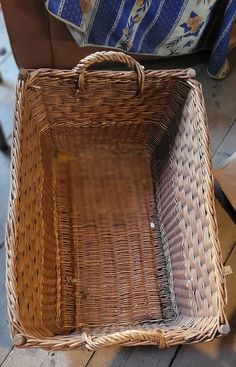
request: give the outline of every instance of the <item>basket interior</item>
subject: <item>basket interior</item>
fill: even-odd
[[[138,325],[169,324],[180,314],[191,316],[195,313],[205,317],[207,301],[194,307],[186,267],[186,255],[183,250],[183,237],[186,229],[186,239],[191,231],[187,225],[181,229],[177,213],[178,199],[185,209],[186,193],[182,189],[177,200],[173,192],[177,168],[180,172],[180,177],[189,177],[190,183],[196,179],[194,170],[187,168],[195,166],[188,155],[181,157],[183,164],[179,165],[176,157],[191,151],[191,139],[199,140],[189,115],[181,120],[190,88],[184,80],[173,78],[155,84],[155,76],[146,79],[144,95],[141,100],[136,97],[136,80],[134,74],[124,73],[120,84],[109,76],[97,74],[97,79],[101,78],[104,84],[96,84],[87,77],[85,91],[80,93],[79,101],[75,100],[74,78],[67,77],[63,88],[63,78],[46,78],[39,83],[42,92],[28,88],[25,93],[25,103],[21,136],[20,199],[17,208],[17,219],[19,223],[18,247],[15,261],[18,292],[18,317],[27,332],[42,336],[80,332],[87,330],[117,330],[124,327],[131,328]],[[189,146],[180,144],[185,133],[185,126],[192,126],[190,131]],[[204,263],[204,253],[196,246],[197,256]],[[172,169],[172,157],[176,158],[176,169]],[[201,293],[205,301],[207,297],[202,286]],[[196,121],[193,108],[192,120]],[[199,212],[197,208],[197,224]]]
[[[155,147],[164,131],[158,127],[151,124],[127,126],[80,128],[58,128],[42,134],[41,143],[44,160],[44,172],[50,172],[49,179],[53,194],[54,230],[57,234],[59,288],[57,294],[59,310],[60,328],[71,331],[83,328],[105,327],[140,324],[149,321],[170,321],[174,316],[169,291],[164,291],[168,282],[165,260],[160,235],[155,194],[155,180],[151,162],[155,153]],[[48,157],[52,154],[52,142],[54,146],[54,153],[50,161]]]

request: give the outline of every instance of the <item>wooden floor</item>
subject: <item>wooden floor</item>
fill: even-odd
[[[236,361],[236,226],[217,200],[216,205],[220,239],[225,264],[230,266],[233,273],[227,276],[228,300],[228,316],[232,331],[228,336],[209,342],[186,346],[173,347],[165,350],[159,350],[156,346],[144,347],[112,347],[105,349],[101,349],[95,352],[81,351],[65,352],[48,352],[40,350],[21,350],[13,348],[9,337],[6,307],[5,286],[5,264],[4,229],[7,209],[9,186],[9,175],[10,159],[0,152],[0,262],[1,266],[0,283],[0,366],[5,367],[99,367],[137,367],[141,366],[150,367],[235,367]],[[155,64],[155,68],[168,68],[192,66],[196,69],[198,79],[202,84],[208,113],[213,161],[215,168],[236,150],[236,66],[229,77],[221,82],[214,81],[207,75],[206,66],[202,57],[194,55],[190,57],[170,60]],[[17,72],[5,33],[2,17],[0,13],[0,32],[1,36],[0,45],[7,48],[7,54],[0,57],[0,71],[3,75],[4,83],[0,85],[0,116],[7,136],[9,140],[12,127],[14,88]]]

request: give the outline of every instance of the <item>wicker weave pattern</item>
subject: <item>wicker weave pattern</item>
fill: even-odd
[[[133,345],[157,344],[161,347],[200,340],[209,340],[219,333],[220,324],[227,324],[225,313],[226,293],[215,217],[206,116],[201,88],[191,77],[191,71],[144,71],[137,62],[124,54],[109,52],[95,54],[81,61],[74,71],[40,70],[23,73],[18,83],[12,157],[12,184],[7,236],[7,290],[11,332],[15,345],[59,350],[85,347],[89,349],[116,344]],[[137,71],[131,72],[85,71],[94,61],[112,60],[125,62]]]

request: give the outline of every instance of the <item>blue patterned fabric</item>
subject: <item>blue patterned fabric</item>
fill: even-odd
[[[111,0],[48,0],[46,5],[49,12],[66,22],[80,46],[91,45],[112,47],[134,53],[149,55],[166,56],[185,54],[204,48],[212,49],[212,53],[209,62],[209,71],[212,76],[218,76],[225,64],[227,56],[229,39],[232,25],[236,15],[236,0],[228,0],[223,14],[212,41],[212,37],[207,43],[202,42],[207,26],[211,23],[215,8],[222,0]]]
[[[209,63],[208,67],[209,73],[213,76],[217,75],[221,70],[224,66],[228,52],[228,48],[231,31],[232,25],[235,19],[236,13],[236,0],[230,0],[224,15],[223,21],[219,30],[214,46]]]

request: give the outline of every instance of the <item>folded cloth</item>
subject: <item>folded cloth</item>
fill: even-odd
[[[77,42],[81,46],[92,45],[115,48],[138,54],[162,56],[182,55],[202,49],[208,49],[212,50],[208,68],[209,73],[214,77],[220,77],[227,68],[227,54],[232,25],[236,15],[236,0],[115,0],[111,1],[103,0],[47,0],[46,5],[48,11],[66,23]]]

